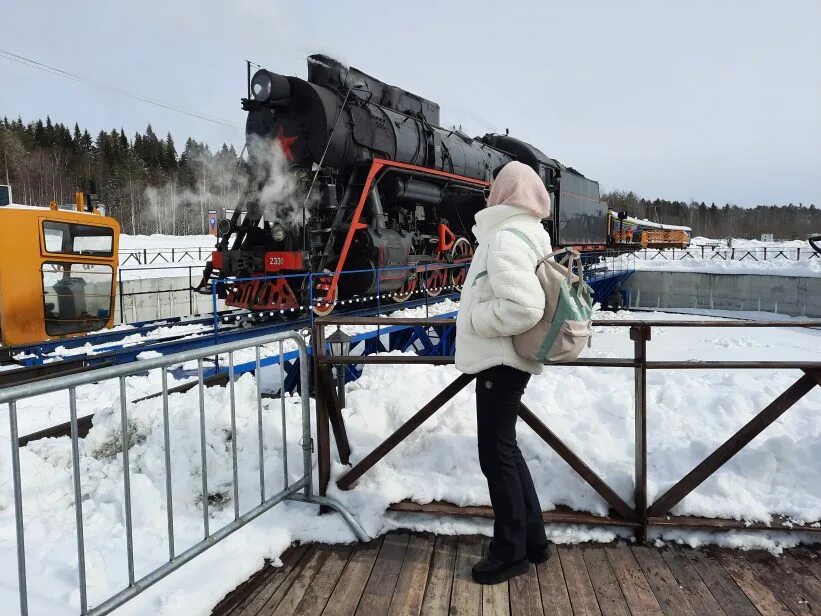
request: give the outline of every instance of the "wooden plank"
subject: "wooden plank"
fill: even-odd
[[[472,579],[472,567],[482,559],[482,543],[481,538],[473,536],[459,537],[457,547],[449,614],[461,616],[479,616],[481,604],[481,585],[475,583]]]
[[[324,609],[345,567],[354,548],[350,545],[337,545],[333,546],[320,546],[328,551],[321,569],[294,612],[302,616],[319,616]]]
[[[285,578],[276,590],[260,608],[259,611],[255,612],[255,616],[271,616],[273,612],[287,595],[304,567],[311,560],[311,556],[316,552],[316,545],[311,545],[297,566],[293,567]],[[244,612],[242,616],[246,616]]]
[[[584,561],[597,598],[600,610],[604,616],[630,616],[630,610],[609,562],[604,547],[600,546],[585,545],[581,549]]]
[[[695,616],[695,612],[689,602],[672,573],[657,550],[653,548],[641,546],[633,546],[632,551],[647,580],[649,585],[664,613],[673,616]]]
[[[296,609],[303,598],[307,590],[312,584],[318,572],[321,568],[329,551],[323,546],[315,546],[306,556],[303,560],[304,562],[299,573],[275,609],[271,609],[267,604],[260,611],[259,616],[267,616],[271,614],[275,616],[292,616],[296,613]]]
[[[783,605],[787,607],[793,614],[809,616],[814,613],[813,605],[821,610],[821,603],[817,603],[803,586],[799,584],[797,577],[789,573],[779,562],[783,558],[777,558],[768,552],[761,551],[749,552],[736,551],[727,554],[727,557],[736,559],[747,565],[755,572],[756,576],[764,582]]]
[[[740,554],[732,553],[726,550],[715,549],[709,550],[717,559],[751,601],[758,611],[764,616],[788,616],[792,613],[776,596],[772,589],[768,587],[762,578],[756,572],[749,562],[742,559]]]
[[[821,554],[816,551],[810,550],[805,547],[800,547],[790,550],[790,554],[793,556],[818,579],[821,580]]]
[[[687,558],[711,593],[728,616],[759,616],[759,612],[755,608],[749,599],[741,590],[720,563],[707,553],[697,550],[683,548],[682,552]]]
[[[357,615],[385,614],[388,612],[407,549],[409,538],[408,533],[386,534],[356,612]]]
[[[601,613],[592,583],[589,578],[582,554],[579,547],[562,545],[558,550],[567,589],[574,616],[586,616],[591,615],[600,616]]]
[[[461,506],[443,501],[433,501],[424,505],[407,500],[391,504],[389,510],[406,513],[422,513],[440,515],[451,515],[465,517],[475,517],[490,518],[494,517],[492,508],[488,506]],[[602,517],[583,512],[574,511],[564,507],[558,507],[554,510],[542,512],[543,521],[547,524],[565,523],[598,526],[616,526],[630,528],[636,528],[640,524],[635,520],[628,520],[617,517]]]
[[[786,572],[799,586],[805,592],[810,603],[810,608],[821,614],[821,580],[818,579],[793,556],[790,553],[786,552],[776,559],[778,566]]]
[[[550,554],[549,561],[536,565],[540,587],[543,608],[545,615],[556,614],[572,614],[572,609],[570,601],[558,550],[555,544],[550,544],[548,549]]]
[[[629,547],[621,542],[605,548],[605,553],[612,568],[613,572],[631,612],[635,615],[646,615],[661,616],[663,613],[650,587],[644,574]]]
[[[349,616],[355,612],[363,591],[370,576],[375,561],[379,552],[383,539],[382,537],[368,543],[357,546],[348,561],[334,589],[322,614],[326,616]]]
[[[271,567],[271,573],[264,580],[257,591],[250,595],[230,613],[237,616],[256,616],[262,607],[279,589],[287,579],[292,570],[298,567],[300,560],[307,554],[309,547],[306,543],[284,553],[281,559],[283,564],[279,567]]]
[[[661,554],[669,568],[694,610],[698,614],[713,614],[720,615],[725,613],[720,605],[685,555],[676,547],[662,549]]]
[[[510,603],[509,584],[507,582],[499,584],[482,586],[482,616],[510,616]],[[489,538],[483,539],[483,556],[488,556],[490,539]]]
[[[435,537],[429,534],[419,535],[410,536],[406,553],[388,612],[390,616],[419,616],[423,600],[435,542]]]
[[[536,568],[531,566],[526,573],[515,577],[509,580],[509,598],[510,612],[511,616],[543,616],[544,613],[542,603],[538,575]]]
[[[449,610],[453,581],[457,542],[456,537],[436,537],[435,545],[428,582],[424,596],[422,610],[422,616],[446,616]]]

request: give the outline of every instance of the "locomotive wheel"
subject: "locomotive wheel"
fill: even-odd
[[[328,291],[331,287],[332,277],[331,273],[326,270],[327,276],[321,276],[314,282],[313,301],[311,308],[316,316],[328,316],[334,309],[339,296],[339,291],[338,286],[334,288],[332,293],[329,296]]]
[[[467,238],[461,237],[456,240],[450,251],[450,255],[452,263],[458,263],[463,262],[472,257],[474,252],[473,247]],[[450,270],[449,278],[451,283],[456,289],[461,290],[467,275],[467,263],[462,267],[455,267]]]
[[[335,288],[329,302],[324,299],[318,300],[314,300],[314,304],[312,307],[314,314],[319,317],[327,316],[331,314],[335,307],[338,296],[338,289]]]
[[[392,297],[393,301],[397,303],[402,303],[410,299],[416,290],[418,283],[418,275],[415,274],[409,278],[397,292]]]
[[[440,270],[434,270],[425,272],[421,275],[424,282],[424,287],[426,294],[430,297],[438,297],[441,293],[448,279],[447,270],[442,269]]]

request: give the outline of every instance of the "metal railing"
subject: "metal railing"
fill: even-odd
[[[520,418],[608,503],[610,515],[597,516],[584,512],[559,510],[543,512],[544,522],[630,527],[643,542],[650,527],[821,532],[819,524],[798,524],[785,516],[773,515],[773,523],[673,515],[670,510],[734,456],[810,391],[821,384],[821,361],[654,361],[648,359],[647,346],[653,328],[820,328],[821,321],[685,321],[603,320],[593,322],[594,326],[628,328],[634,345],[633,356],[624,358],[584,358],[551,366],[556,371],[568,366],[604,367],[632,369],[634,381],[634,420],[635,481],[632,504],[620,495],[534,413],[522,403],[519,412]],[[653,502],[648,502],[647,370],[694,370],[760,369],[791,369],[800,371],[800,378]],[[337,393],[331,383],[331,370],[333,366],[399,365],[416,364],[445,365],[455,363],[453,355],[404,356],[400,355],[338,356],[326,354],[324,327],[349,325],[366,326],[405,325],[439,330],[441,336],[455,334],[455,319],[394,319],[329,316],[316,321],[313,329],[317,416],[319,491],[323,494],[330,479],[330,425],[333,429],[340,461],[349,465],[351,451]],[[356,481],[471,382],[476,375],[461,374],[395,431],[336,480],[336,485],[343,490],[351,489]],[[459,507],[445,503],[418,504],[405,501],[394,506],[397,511],[436,513],[458,513]],[[475,512],[482,508],[470,507]]]
[[[810,247],[785,246],[781,247],[752,247],[748,248],[738,247],[692,246],[685,248],[669,248],[661,249],[645,248],[629,253],[637,259],[670,261],[689,260],[730,261],[805,261],[821,258],[821,256]]]
[[[49,393],[67,392],[71,430],[71,454],[78,567],[78,579],[81,615],[97,616],[109,613],[277,504],[285,500],[303,501],[330,507],[340,512],[358,539],[367,540],[367,535],[349,513],[336,501],[314,494],[312,482],[312,441],[309,397],[308,354],[304,339],[297,332],[284,332],[232,343],[228,343],[170,355],[7,388],[0,390],[0,404],[8,404],[17,552],[18,582],[21,615],[28,615],[25,536],[26,526],[22,489],[24,479],[21,474],[18,426],[18,403],[22,400]],[[77,387],[99,383],[112,379],[119,379],[120,428],[124,499],[128,585],[93,607],[89,606],[86,578],[86,549],[84,531],[82,485],[79,443]],[[134,536],[129,456],[129,416],[125,378],[157,369],[161,370],[162,408],[168,560],[140,578],[136,578],[134,560]],[[170,367],[193,361],[197,362],[203,533],[203,539],[182,552],[176,552],[171,472],[168,373]],[[282,452],[284,463],[284,488],[275,494],[267,496],[264,458],[263,407],[260,380],[261,349],[267,345],[278,344],[281,358],[285,341],[292,341],[297,347],[300,366],[301,431],[299,445],[303,449],[301,478],[289,483],[287,464],[286,408],[284,395],[280,395],[282,419]],[[230,402],[233,521],[216,530],[210,528],[203,363],[204,358],[227,354],[229,368],[228,389]],[[259,503],[245,512],[240,512],[238,469],[234,352],[249,349],[255,350],[257,382],[256,393],[259,468]]]
[[[196,247],[144,248],[120,249],[118,253],[121,266],[128,264],[133,265],[157,265],[187,262],[201,262],[210,258],[213,247],[200,246]]]

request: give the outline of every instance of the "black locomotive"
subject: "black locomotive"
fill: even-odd
[[[439,126],[438,104],[348,67],[322,54],[308,57],[308,80],[288,77],[262,69],[249,77],[248,96],[241,103],[248,114],[246,127],[250,182],[231,220],[222,221],[220,239],[202,283],[213,277],[268,277],[231,285],[226,304],[255,310],[286,309],[309,304],[319,313],[329,312],[338,298],[385,293],[402,302],[416,290],[434,295],[463,281],[466,269],[450,265],[469,262],[472,254],[474,214],[485,205],[484,193],[494,170],[514,159],[529,165],[539,174],[553,197],[553,218],[545,223],[556,246],[604,247],[607,240],[606,206],[600,201],[598,184],[510,135],[488,134],[477,139]],[[283,189],[280,161],[304,178],[305,194]],[[309,271],[326,275],[314,276],[310,285],[282,276]]]

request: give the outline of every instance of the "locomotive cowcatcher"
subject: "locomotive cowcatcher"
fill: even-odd
[[[438,104],[348,67],[322,54],[308,57],[308,80],[284,76],[261,68],[248,78],[248,96],[241,101],[247,113],[246,137],[249,182],[230,220],[219,221],[220,238],[198,289],[207,289],[214,278],[257,279],[237,281],[221,290],[227,305],[256,311],[296,309],[309,306],[318,314],[330,313],[338,299],[384,294],[401,303],[417,292],[433,296],[462,284],[473,250],[474,214],[486,205],[484,193],[495,170],[514,159],[530,165],[541,177],[552,196],[553,217],[545,222],[555,245],[603,248],[607,241],[606,206],[600,201],[598,184],[510,135],[489,134],[473,139],[459,130],[440,128]],[[305,187],[300,193],[285,176],[300,177]],[[314,271],[314,277],[292,275]]]

